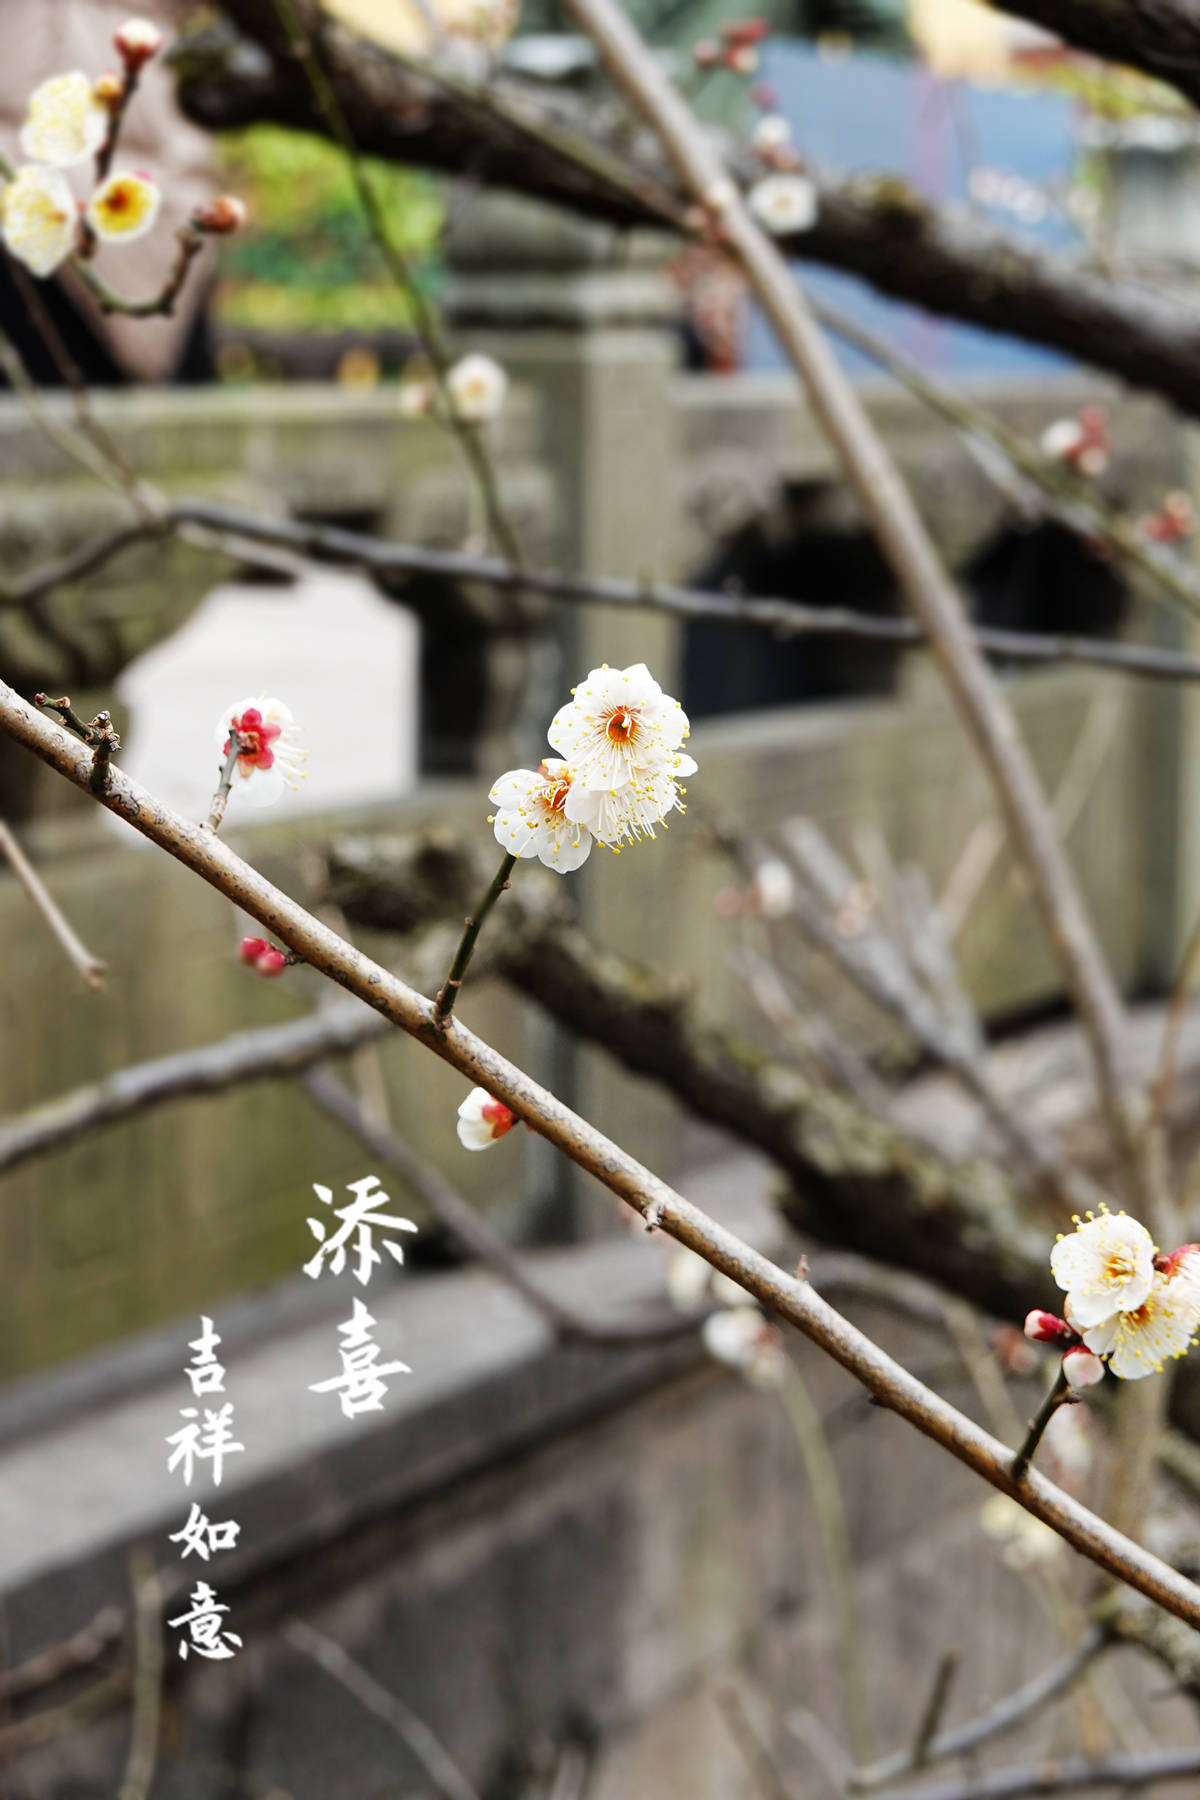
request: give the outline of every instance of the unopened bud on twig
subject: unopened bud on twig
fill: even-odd
[[[149,19],[134,17],[122,22],[114,35],[114,44],[126,67],[131,72],[140,71],[161,49],[164,40],[162,31]]]
[[[209,235],[229,235],[240,229],[245,223],[247,210],[243,202],[234,196],[220,195],[199,206],[193,211],[191,222],[194,229]]]

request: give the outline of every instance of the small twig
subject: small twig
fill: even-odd
[[[1024,1482],[1031,1461],[1049,1424],[1051,1418],[1061,1405],[1068,1402],[1069,1386],[1065,1373],[1060,1369],[1056,1379],[1031,1423],[1026,1437],[1013,1459],[1011,1467],[1012,1480],[1017,1483]]]
[[[175,259],[157,293],[142,299],[132,299],[121,295],[111,288],[85,263],[77,260],[73,265],[76,275],[87,288],[103,314],[138,319],[170,317],[185,285],[194,262],[204,248],[205,237],[191,225],[184,225],[176,234],[178,248]]]
[[[791,1789],[784,1779],[775,1756],[758,1729],[739,1689],[731,1683],[721,1688],[717,1697],[730,1731],[756,1788],[765,1800],[794,1800]]]
[[[227,805],[233,778],[243,746],[240,733],[231,724],[227,749],[222,766],[217,788],[213,796],[205,823],[207,829],[215,833],[219,830]]]
[[[464,931],[445,980],[437,995],[435,1003],[435,1022],[442,1027],[451,1014],[473,955],[480,932],[490,912],[502,893],[509,887],[511,875],[518,859],[513,854],[506,854],[488,888],[466,921]]]
[[[33,1657],[13,1669],[0,1671],[0,1701],[22,1698],[100,1660],[122,1637],[127,1622],[124,1609],[108,1605],[98,1613],[91,1623],[68,1639]]]
[[[930,1759],[930,1749],[947,1706],[959,1663],[959,1652],[951,1648],[940,1659],[933,1683],[917,1728],[910,1754],[912,1771],[917,1772],[926,1767]]]
[[[103,987],[107,964],[87,950],[30,863],[8,823],[0,819],[0,849],[31,900],[86,985],[95,991]]]
[[[877,1800],[1022,1800],[1023,1796],[1046,1796],[1113,1787],[1125,1792],[1200,1773],[1200,1750],[1193,1747],[1148,1753],[1119,1753],[1100,1759],[1078,1757],[1054,1758],[921,1789],[887,1790]]]
[[[135,1656],[131,1734],[124,1779],[117,1800],[147,1800],[153,1780],[157,1757],[162,1698],[164,1659],[162,1639],[162,1587],[152,1554],[142,1546],[130,1552],[130,1579],[134,1598]]]
[[[388,1726],[401,1739],[443,1800],[480,1800],[477,1793],[427,1725],[399,1699],[384,1688],[338,1644],[304,1620],[295,1619],[285,1627],[284,1636],[293,1647],[312,1660],[360,1702],[365,1709]]]
[[[926,1745],[922,1767],[972,1753],[989,1740],[1023,1724],[1060,1695],[1069,1691],[1093,1661],[1114,1641],[1108,1630],[1096,1625],[1088,1630],[1074,1650],[973,1720],[935,1736]],[[880,1761],[871,1768],[852,1771],[845,1783],[852,1792],[868,1792],[916,1772],[913,1747]]]

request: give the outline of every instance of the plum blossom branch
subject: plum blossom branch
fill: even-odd
[[[1032,1459],[1053,1416],[1060,1406],[1070,1400],[1070,1388],[1066,1374],[1060,1370],[1029,1427],[1026,1437],[1013,1459],[1012,1472],[1014,1480],[1018,1482],[1024,1480]]]
[[[1023,1800],[1024,1796],[1050,1796],[1111,1787],[1125,1792],[1200,1773],[1200,1750],[1189,1748],[1145,1753],[1118,1753],[1109,1757],[1093,1759],[1077,1756],[1047,1760],[923,1788],[892,1789],[880,1793],[879,1800]]]
[[[479,934],[495,903],[509,887],[511,875],[518,859],[516,855],[507,854],[502,860],[493,879],[465,922],[464,930],[445,980],[435,1000],[435,1018],[440,1025],[449,1018],[471,961]]]
[[[1033,1470],[1019,1487],[1011,1478],[1011,1452],[902,1368],[819,1297],[802,1277],[789,1275],[689,1202],[456,1020],[446,1030],[437,1027],[432,1003],[353,947],[240,859],[219,837],[191,823],[115,769],[105,791],[95,799],[247,912],[315,968],[367,1002],[477,1085],[482,1085],[653,1225],[698,1254],[820,1347],[886,1405],[1057,1532],[1092,1561],[1192,1626],[1200,1627],[1200,1589],[1150,1552],[1130,1541]],[[84,792],[91,792],[87,755],[62,727],[38,713],[0,680],[0,728]]]

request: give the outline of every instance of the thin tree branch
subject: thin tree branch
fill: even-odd
[[[152,527],[131,526],[103,532],[67,556],[36,567],[0,589],[0,605],[24,607],[60,586],[89,574],[128,549],[194,527],[235,538],[244,546],[280,546],[316,563],[352,567],[391,578],[418,575],[447,583],[474,583],[500,591],[537,593],[555,601],[661,611],[676,617],[766,629],[779,637],[838,637],[915,649],[927,642],[922,626],[913,619],[880,617],[840,607],[823,608],[790,599],[747,596],[630,579],[521,568],[501,559],[432,549],[332,527],[250,513],[201,501],[184,501],[168,508]],[[1200,658],[1165,649],[1059,634],[1032,634],[974,625],[969,631],[980,651],[1001,661],[1036,667],[1068,663],[1113,673],[1184,682],[1200,681]]]
[[[290,1644],[321,1667],[365,1708],[400,1737],[442,1800],[480,1800],[477,1793],[427,1725],[397,1697],[388,1691],[338,1644],[306,1621],[295,1619],[286,1626],[284,1634]]]
[[[1023,1796],[1050,1796],[1114,1786],[1130,1792],[1169,1780],[1200,1774],[1200,1749],[1189,1748],[1147,1753],[1118,1753],[1100,1760],[1081,1757],[1051,1758],[977,1777],[947,1781],[936,1786],[887,1790],[878,1800],[1022,1800]]]
[[[859,275],[892,297],[995,331],[1043,343],[1158,393],[1184,412],[1200,412],[1200,311],[1190,299],[1111,278],[1068,254],[1032,248],[961,210],[934,208],[896,175],[821,175],[819,213],[811,229],[782,243],[787,253]],[[485,181],[619,226],[656,225],[687,232],[688,197],[655,144],[620,145],[595,104],[505,75],[480,88],[425,65],[413,65],[326,23],[319,33],[325,63],[360,152],[460,175],[468,146]],[[180,53],[181,102],[194,121],[216,131],[261,120],[318,129],[307,84],[270,29],[260,0],[223,0],[224,13],[271,54],[271,63],[239,57],[233,32],[202,34]],[[739,178],[749,182],[762,172],[746,149],[713,137]],[[318,18],[316,7],[304,6],[306,29]]]
[[[354,948],[245,863],[219,838],[185,819],[115,768],[103,794],[91,796],[247,912],[309,965],[352,992],[496,1098],[633,1208],[649,1227],[659,1228],[734,1280],[766,1308],[798,1328],[887,1406],[1045,1523],[1096,1564],[1192,1626],[1200,1627],[1200,1588],[1115,1530],[1033,1470],[1019,1486],[1011,1479],[1011,1452],[911,1375],[824,1302],[801,1276],[787,1274],[665,1183],[455,1019],[439,1030],[431,1002]],[[0,728],[85,793],[92,793],[87,751],[61,727],[29,706],[0,681]]]
[[[107,964],[87,950],[28,859],[14,833],[5,821],[0,820],[0,854],[6,858],[14,874],[85,984],[94,991],[103,988]]]

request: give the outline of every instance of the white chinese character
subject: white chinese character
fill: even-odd
[[[201,1316],[202,1331],[200,1338],[191,1342],[189,1346],[197,1353],[186,1372],[191,1383],[194,1395],[199,1396],[210,1393],[223,1392],[225,1369],[216,1359],[214,1352],[222,1339],[214,1332],[211,1318]]]
[[[355,1299],[353,1317],[338,1327],[344,1341],[340,1347],[342,1375],[310,1385],[310,1391],[321,1393],[341,1390],[339,1396],[344,1416],[351,1418],[366,1410],[382,1410],[382,1402],[387,1390],[383,1377],[399,1373],[410,1373],[409,1367],[401,1362],[378,1365],[379,1348],[369,1337],[375,1322],[362,1301]]]
[[[191,1596],[193,1611],[168,1621],[172,1627],[188,1627],[191,1641],[180,1641],[179,1657],[186,1661],[191,1648],[204,1657],[215,1661],[233,1657],[243,1642],[239,1635],[221,1629],[221,1615],[229,1612],[229,1607],[217,1601],[214,1590],[204,1582],[199,1581]]]
[[[168,1436],[166,1441],[175,1447],[168,1463],[168,1471],[172,1472],[182,1461],[185,1484],[190,1486],[196,1460],[211,1460],[214,1485],[220,1485],[224,1456],[244,1450],[244,1445],[232,1439],[232,1404],[228,1403],[216,1412],[205,1409],[203,1426],[193,1423]],[[198,1409],[184,1408],[179,1410],[181,1417],[195,1421],[198,1417]]]
[[[335,1211],[335,1215],[342,1223],[334,1234],[327,1238],[327,1227],[323,1220],[309,1216],[308,1225],[321,1246],[312,1259],[304,1265],[304,1272],[315,1280],[320,1276],[324,1259],[328,1259],[330,1270],[336,1277],[346,1265],[346,1247],[353,1235],[358,1233],[355,1247],[359,1260],[356,1276],[364,1286],[369,1280],[372,1267],[383,1260],[373,1246],[371,1227],[414,1232],[418,1229],[412,1221],[371,1210],[376,1202],[391,1204],[386,1193],[372,1191],[379,1188],[378,1177],[370,1176],[348,1186],[357,1197],[351,1205]],[[398,1263],[403,1263],[403,1252],[400,1246],[384,1238],[384,1247]],[[328,1205],[332,1203],[333,1191],[314,1183],[314,1190],[320,1200]]]
[[[169,1541],[182,1543],[181,1560],[193,1552],[206,1562],[212,1552],[235,1548],[240,1526],[235,1521],[211,1522],[196,1503],[192,1503],[188,1519],[179,1533],[170,1534]]]

